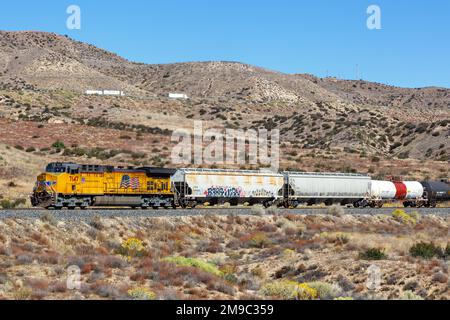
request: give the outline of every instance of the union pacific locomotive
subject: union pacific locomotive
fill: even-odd
[[[433,207],[442,201],[450,201],[450,184],[445,181],[428,182],[405,181],[384,181],[372,180],[369,175],[340,173],[270,172],[246,170],[198,169],[171,169],[146,167],[132,168],[92,165],[83,165],[72,163],[50,163],[46,168],[45,172],[39,175],[31,197],[32,206],[57,209],[65,208],[72,209],[79,208],[83,209],[92,206],[147,208],[159,208],[194,207],[200,204],[218,204],[227,202],[234,205],[247,203],[251,205],[261,204],[267,207],[275,205],[290,208],[303,204],[312,205],[317,203],[349,205],[356,207],[382,207],[384,203],[392,201],[401,201],[405,207]]]
[[[144,167],[140,168],[132,168],[92,165],[81,165],[73,163],[49,163],[46,168],[45,172],[38,176],[31,198],[32,205],[41,207],[59,209],[64,208],[73,209],[77,207],[84,209],[90,206],[123,206],[149,208],[170,207],[175,207],[173,194],[171,191],[170,176],[176,171],[168,169]]]

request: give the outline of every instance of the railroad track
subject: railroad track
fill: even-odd
[[[0,219],[13,218],[26,218],[35,219],[39,218],[45,213],[51,213],[56,219],[63,220],[88,220],[95,216],[106,217],[104,218],[121,217],[178,217],[191,216],[214,215],[254,215],[261,214],[263,211],[259,209],[247,208],[206,208],[184,209],[160,209],[156,210],[124,209],[107,209],[95,208],[87,210],[69,210],[51,211],[36,209],[4,210],[0,210]],[[373,215],[390,214],[397,208],[343,208],[345,213],[358,215],[365,214]],[[275,211],[278,214],[297,214],[301,215],[316,214],[327,214],[329,208],[310,208],[288,209],[280,208]],[[450,215],[450,208],[401,208],[407,212],[411,212],[416,211],[420,214],[425,215],[429,214],[442,215]],[[267,214],[274,213],[270,209]]]

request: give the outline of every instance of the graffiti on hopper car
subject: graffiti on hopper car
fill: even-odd
[[[252,196],[255,197],[274,197],[275,195],[273,191],[267,190],[262,188],[260,189],[259,189],[252,191]]]
[[[207,189],[204,194],[208,197],[226,197],[224,198],[233,197],[244,197],[244,192],[241,187],[220,186],[212,186]]]

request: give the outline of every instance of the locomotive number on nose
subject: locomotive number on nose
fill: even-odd
[[[71,176],[70,178],[70,182],[78,183],[79,181],[79,177],[75,177]]]

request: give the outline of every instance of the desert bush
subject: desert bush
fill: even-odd
[[[414,293],[410,290],[406,290],[408,291],[404,291],[399,298],[399,300],[422,300],[424,299],[420,296]]]
[[[267,208],[265,211],[266,214],[271,215],[276,215],[279,211],[278,207],[274,206],[270,206],[272,207]]]
[[[111,285],[107,284],[100,283],[102,284],[95,284],[91,286],[91,288],[94,292],[95,293],[101,297],[105,298],[114,299],[120,296],[120,294],[117,288],[116,288]]]
[[[40,220],[44,222],[48,223],[52,225],[56,225],[57,223],[56,219],[52,213],[47,211],[40,215]]]
[[[236,271],[236,266],[231,264],[226,264],[220,268],[220,270],[223,274],[223,278],[227,281],[229,282],[236,283],[238,279],[237,278],[235,274],[237,270]]]
[[[261,267],[257,266],[251,270],[251,273],[252,275],[262,279],[264,279],[266,276],[265,272]]]
[[[311,282],[307,283],[308,286],[316,290],[319,298],[323,300],[329,300],[333,299],[337,297],[342,293],[342,289],[337,285],[330,284],[325,282],[315,281],[316,282]]]
[[[134,288],[127,291],[128,295],[134,300],[154,300],[156,299],[156,295],[154,292],[147,288],[143,287],[136,287],[138,288]]]
[[[63,149],[65,148],[65,144],[62,141],[58,140],[56,141],[52,144],[52,146],[53,148],[58,149]]]
[[[145,253],[145,249],[141,240],[136,238],[128,238],[127,240],[123,241],[121,245],[118,249],[118,253],[124,256],[128,257],[129,261],[130,260],[135,257],[140,257],[144,255]]]
[[[32,290],[29,288],[21,288],[19,289],[13,293],[13,296],[14,300],[27,300],[31,297],[32,293]]]
[[[337,233],[335,236],[335,241],[338,243],[343,244],[347,244],[350,240],[350,235],[346,233]]]
[[[249,240],[249,245],[252,247],[258,248],[262,248],[270,244],[270,241],[264,233],[256,233],[256,234],[252,236]]]
[[[160,292],[158,292],[158,295],[159,299],[164,300],[169,300],[167,301],[174,300],[181,300],[185,297],[180,293],[175,290],[176,289],[170,288],[166,288],[168,289],[165,289]]]
[[[96,215],[90,220],[89,225],[92,227],[98,230],[100,230],[104,229],[104,225],[103,224],[100,216]]]
[[[419,242],[412,246],[409,251],[412,257],[418,257],[426,259],[430,259],[434,257],[441,257],[443,256],[443,252],[442,248],[436,245],[432,242],[427,243],[425,242]]]
[[[419,222],[420,218],[421,218],[420,214],[416,211],[412,211],[414,212],[408,213],[408,214],[416,223]]]
[[[253,205],[251,209],[251,213],[255,215],[264,215],[266,211],[265,208],[260,205]]]
[[[19,264],[24,265],[31,264],[33,261],[33,256],[29,254],[25,253],[24,253],[17,256],[16,259]]]
[[[334,216],[340,217],[341,216],[345,214],[344,209],[340,206],[335,205],[330,207],[327,210],[327,214]]]
[[[14,207],[14,203],[7,199],[4,199],[0,201],[0,207],[4,209],[13,209]]]
[[[0,207],[4,209],[13,209],[26,204],[26,199],[21,198],[13,200],[5,199],[4,199],[0,201]],[[13,184],[16,186],[18,185]],[[12,183],[14,182],[9,182]]]
[[[448,276],[442,272],[440,271],[438,272],[437,272],[433,275],[432,280],[434,282],[443,283],[447,283],[448,281]]]
[[[120,269],[124,268],[127,264],[125,260],[116,256],[108,256],[104,257],[101,257],[103,258],[99,261],[101,262],[103,266],[114,269]]]
[[[387,255],[385,254],[384,249],[376,248],[370,248],[365,251],[360,253],[359,255],[360,259],[369,260],[382,260],[387,259]]]
[[[392,217],[396,220],[404,224],[411,225],[415,225],[417,222],[417,220],[411,215],[400,209],[397,209],[392,212]]]
[[[277,280],[279,281],[274,281],[264,284],[260,290],[261,294],[268,297],[275,297],[286,300],[313,300],[318,298],[318,294],[317,290],[312,288],[305,283],[299,283],[294,281],[284,280]]]
[[[188,258],[180,256],[175,256],[171,257],[167,257],[162,259],[163,262],[167,262],[176,264],[178,266],[193,267],[198,268],[205,272],[213,274],[217,276],[221,277],[225,274],[224,273],[218,269],[215,265],[211,263],[205,262],[201,260],[193,258]]]

